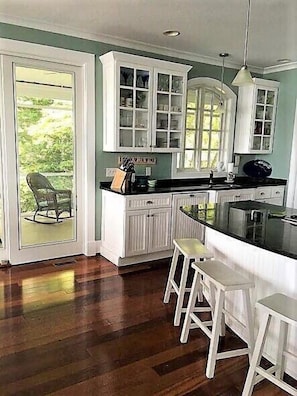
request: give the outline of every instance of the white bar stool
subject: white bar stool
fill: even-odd
[[[210,339],[210,344],[207,362],[206,376],[213,379],[215,370],[216,360],[238,356],[247,354],[251,355],[254,343],[253,330],[253,319],[250,300],[249,289],[254,287],[254,283],[247,279],[218,260],[207,260],[201,263],[196,262],[191,265],[195,271],[190,296],[180,340],[183,343],[187,342],[190,328],[200,328]],[[218,343],[220,332],[222,335],[222,324],[224,324],[224,315],[229,313],[224,309],[225,293],[236,290],[242,291],[244,305],[246,324],[244,327],[246,331],[246,336],[248,347],[224,352],[218,352]],[[211,295],[215,295],[215,303],[212,321],[203,321],[195,314],[195,305],[197,297],[197,293],[201,279],[202,275],[204,280],[209,283]],[[200,313],[207,310],[200,306]],[[239,325],[244,326],[239,321]],[[211,330],[207,327],[212,326]]]
[[[283,381],[284,369],[284,362],[286,354],[285,348],[286,346],[288,329],[288,325],[297,326],[297,300],[286,296],[282,294],[274,294],[258,301],[256,306],[264,312],[264,317],[261,317],[261,323],[249,369],[243,391],[242,396],[249,396],[252,394],[254,386],[265,378],[273,383],[285,391],[292,395],[297,396],[297,390],[285,382]],[[262,354],[272,316],[278,319],[280,324],[280,331],[278,337],[278,351],[275,365],[266,370],[259,366]]]
[[[211,252],[197,239],[193,238],[187,238],[183,239],[174,239],[173,242],[175,246],[167,282],[163,302],[168,304],[171,294],[175,292],[177,295],[177,299],[174,320],[174,326],[179,326],[182,312],[186,312],[186,308],[183,308],[184,297],[185,293],[190,291],[190,288],[186,288],[186,284],[188,276],[190,260],[198,261],[212,258],[213,256]],[[174,279],[178,262],[178,257],[181,252],[184,257],[181,276],[179,286]],[[199,288],[199,301],[203,300],[201,285]]]

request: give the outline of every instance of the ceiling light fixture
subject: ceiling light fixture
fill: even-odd
[[[245,35],[244,54],[243,65],[235,77],[232,83],[232,85],[237,86],[252,84],[254,83],[251,74],[248,69],[247,64],[248,45],[249,25],[250,16],[251,4],[251,0],[248,0],[248,5],[246,23]]]
[[[227,53],[223,52],[225,53],[220,53],[219,56],[222,57],[223,61],[222,64],[221,77],[220,94],[219,104],[216,110],[218,113],[223,114],[225,110],[224,102],[222,96],[223,91],[224,77],[224,66],[225,58],[229,56],[229,53]]]
[[[163,35],[170,37],[176,37],[180,35],[180,31],[174,30],[167,30],[163,32]]]

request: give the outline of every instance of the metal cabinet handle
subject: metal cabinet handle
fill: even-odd
[[[265,195],[265,193],[263,192],[261,192],[260,195]]]
[[[235,198],[240,198],[242,196],[240,195],[235,195]]]
[[[146,204],[153,204],[153,201],[147,201]]]
[[[276,191],[275,194],[280,194],[280,191]]]
[[[189,197],[191,197],[191,198],[196,196],[194,194],[190,194]]]

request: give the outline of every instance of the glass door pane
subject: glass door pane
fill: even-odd
[[[18,177],[18,202],[19,214],[20,248],[25,247],[74,240],[76,236],[74,202],[75,180],[74,155],[75,149],[74,98],[73,73],[68,73],[22,66],[15,66],[15,89],[16,141]]]
[[[3,200],[3,192],[2,173],[2,159],[1,150],[0,152],[0,249],[3,249],[5,246],[5,242],[4,237],[5,233],[4,224],[4,219]]]

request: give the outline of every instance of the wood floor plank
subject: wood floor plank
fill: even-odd
[[[67,396],[95,395],[106,396],[176,396],[180,395],[195,396],[240,396],[248,367],[246,356],[218,361],[214,378],[210,380],[205,377],[205,370],[209,340],[199,329],[192,330],[187,344],[181,344],[179,340],[181,328],[172,326],[176,299],[173,295],[168,305],[163,303],[164,289],[168,272],[169,260],[118,268],[100,256],[90,258],[76,256],[61,263],[54,260],[14,267],[0,271],[0,396],[40,396],[44,395]],[[279,396],[287,394],[266,381],[256,386],[254,396]],[[242,345],[242,341],[228,330],[224,342],[219,343],[222,348],[227,348],[232,344]],[[290,378],[290,383],[296,386],[296,381]]]

